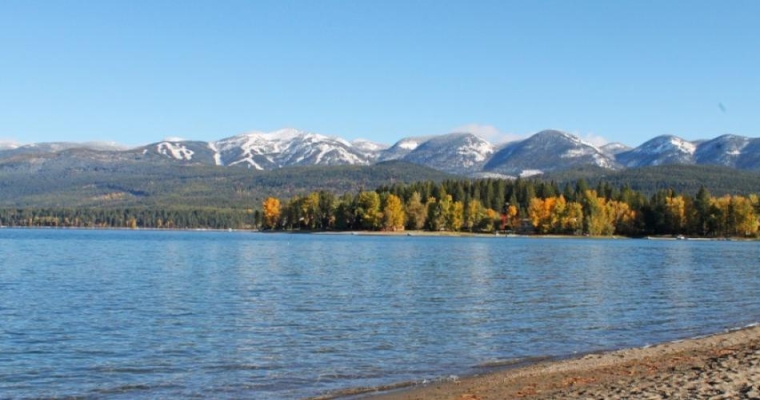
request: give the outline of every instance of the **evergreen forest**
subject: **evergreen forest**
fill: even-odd
[[[570,183],[524,179],[448,179],[441,181],[427,181],[381,185],[374,190],[354,190],[338,194],[325,190],[313,191],[283,199],[271,196],[246,208],[168,208],[164,209],[141,207],[119,208],[0,208],[0,224],[4,226],[34,227],[217,229],[241,229],[275,231],[352,231],[359,230],[392,232],[424,230],[438,232],[502,233],[601,236],[619,235],[633,237],[656,235],[682,235],[694,237],[757,237],[760,212],[760,199],[756,193],[714,195],[703,185],[695,193],[680,192],[670,188],[658,190],[649,195],[633,189],[627,184],[616,185],[600,180],[593,186],[583,179]]]

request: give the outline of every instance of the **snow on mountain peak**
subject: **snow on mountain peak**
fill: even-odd
[[[619,153],[616,154],[616,159],[624,165],[628,167],[638,167],[650,165],[679,164],[691,164],[695,163],[695,155],[697,148],[696,144],[672,135],[663,135],[652,139],[632,150]]]
[[[364,139],[356,139],[349,143],[354,147],[361,150],[371,152],[376,152],[381,151],[388,148],[388,146],[374,142]]]
[[[406,150],[415,150],[419,145],[425,141],[423,138],[406,138],[398,142],[395,146]]]
[[[605,145],[600,148],[604,153],[614,155],[618,153],[630,150],[630,147],[621,143],[617,142],[612,142],[614,143],[609,143]]]
[[[466,137],[465,142],[457,148],[456,152],[462,159],[465,166],[469,167],[476,164],[485,162],[490,155],[495,151],[494,146],[482,138],[468,134],[471,136]]]
[[[413,141],[405,141],[400,143],[399,143],[398,147],[408,150],[412,150],[416,149],[419,145],[420,143]]]
[[[681,138],[670,135],[664,135],[653,139],[645,143],[634,151],[638,151],[650,153],[663,153],[674,150],[680,153],[691,155],[696,151],[696,145]]]
[[[17,143],[10,141],[0,141],[0,150],[9,150],[16,149],[21,146]]]
[[[399,141],[382,155],[380,159],[400,159],[405,161],[428,166],[451,173],[472,173],[480,169],[494,151],[493,145],[481,138],[469,133],[450,133],[450,134],[425,138],[409,138]]]
[[[614,170],[620,166],[609,156],[605,154],[595,146],[581,140],[574,135],[556,130],[544,130],[521,141],[506,145],[493,154],[484,166],[484,170],[512,174],[519,174],[523,170],[534,170],[551,171],[564,169],[580,165],[596,165]]]
[[[680,151],[689,154],[693,154],[696,150],[696,145],[683,139],[675,137],[672,137],[670,143],[673,146]]]
[[[284,140],[282,141],[292,140],[306,133],[300,130],[292,128],[286,128],[282,129],[267,133],[258,133],[263,136],[269,140]]]
[[[188,149],[187,147],[180,143],[162,142],[156,145],[156,151],[160,154],[179,160],[185,160],[190,161],[194,153],[193,151]]]
[[[357,146],[342,138],[288,128],[266,133],[253,131],[214,142],[217,165],[245,165],[257,169],[273,169],[293,165],[368,165],[377,155],[371,154],[361,146]]]
[[[597,147],[572,134],[556,130],[544,130],[522,140],[499,146],[495,146],[482,138],[467,132],[451,133],[446,135],[403,138],[390,147],[362,139],[350,140],[288,128],[269,132],[253,131],[211,142],[200,142],[173,137],[136,150],[145,155],[149,153],[173,160],[220,166],[239,166],[261,170],[269,170],[290,166],[327,165],[367,165],[381,161],[396,160],[418,164],[456,174],[471,176],[483,176],[491,174],[514,177],[538,171],[548,172],[583,165],[594,165],[609,169],[671,164],[711,164],[746,169],[758,169],[760,139],[731,135],[724,135],[711,140],[689,141],[673,136],[662,136],[654,138],[634,149],[614,143]],[[81,154],[80,149],[119,151],[115,144],[45,143],[22,145],[0,140],[2,155],[50,153],[72,150],[71,154]]]

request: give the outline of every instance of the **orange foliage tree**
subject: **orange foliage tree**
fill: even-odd
[[[272,229],[276,227],[278,223],[281,212],[280,200],[274,197],[270,197],[263,201],[263,209],[264,223],[266,227]]]

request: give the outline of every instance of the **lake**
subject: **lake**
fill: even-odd
[[[104,398],[304,398],[347,388],[441,379],[487,371],[486,367],[526,357],[561,357],[593,351],[636,346],[713,333],[760,321],[760,242],[744,242],[509,238],[393,237],[351,235],[312,235],[223,232],[44,230],[0,229],[0,397],[23,398],[82,396]]]

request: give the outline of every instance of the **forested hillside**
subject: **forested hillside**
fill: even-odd
[[[40,226],[281,229],[288,230],[333,230],[356,229],[383,230],[417,229],[483,232],[510,231],[567,234],[619,234],[633,236],[657,234],[684,234],[704,236],[754,236],[758,213],[757,194],[760,183],[760,174],[715,166],[679,165],[649,167],[616,171],[588,166],[528,179],[464,179],[407,162],[391,161],[369,166],[323,166],[293,167],[267,171],[196,165],[147,165],[135,162],[82,162],[73,162],[73,157],[46,156],[17,163],[10,159],[0,164],[0,224],[8,226]]]
[[[33,208],[128,208],[139,207],[157,209],[188,208],[235,208],[239,209],[258,208],[266,196],[286,197],[323,189],[337,193],[372,188],[384,184],[422,180],[440,181],[452,176],[429,168],[401,162],[386,162],[371,166],[330,166],[293,167],[269,171],[259,171],[237,168],[191,165],[184,166],[166,165],[159,168],[136,163],[124,163],[116,165],[105,163],[93,166],[91,162],[85,166],[46,160],[43,168],[32,169],[27,165],[0,164],[0,207]]]
[[[760,173],[719,166],[699,165],[666,165],[650,167],[634,168],[617,171],[612,171],[592,166],[585,166],[545,175],[540,179],[554,181],[561,185],[567,183],[573,184],[580,179],[586,180],[588,184],[594,186],[600,182],[604,182],[614,186],[627,185],[634,190],[640,191],[647,195],[651,195],[662,189],[673,189],[678,192],[689,193],[695,193],[703,186],[709,188],[714,195],[735,194],[748,194],[757,192],[760,187]]]

